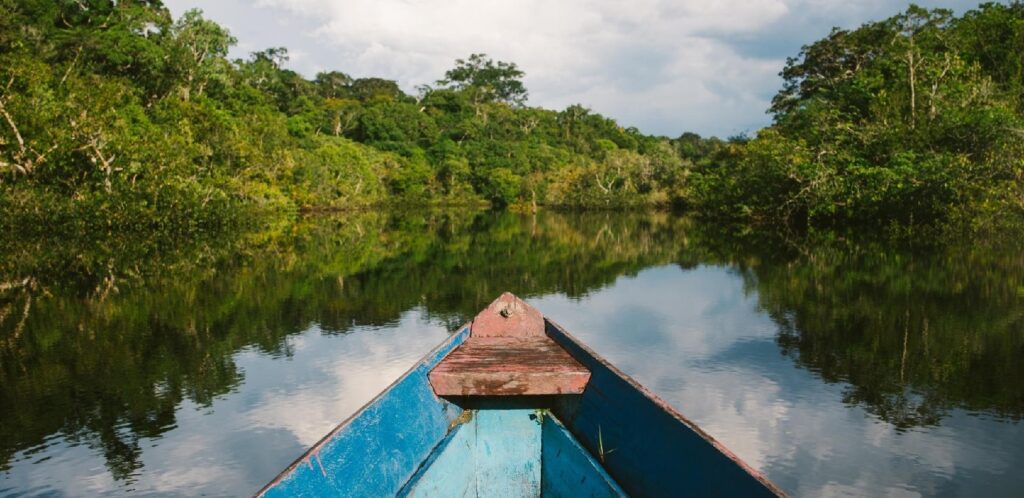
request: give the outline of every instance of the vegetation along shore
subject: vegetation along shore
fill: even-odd
[[[310,80],[284,67],[288,51],[275,47],[236,61],[227,57],[234,40],[228,31],[193,9],[176,20],[159,1],[86,1],[0,0],[0,213],[0,225],[21,230],[62,227],[178,232],[217,227],[237,221],[242,213],[355,208],[394,203],[488,203],[493,206],[603,208],[663,206],[738,222],[806,227],[868,224],[987,227],[1020,217],[1024,207],[1024,2],[986,3],[957,17],[948,10],[913,7],[893,17],[849,30],[840,29],[806,46],[781,69],[784,84],[772,102],[773,124],[750,135],[718,140],[687,133],[675,138],[648,136],[576,104],[560,111],[529,107],[521,68],[477,53],[460,60],[438,80],[407,95],[394,80],[352,77],[340,71],[321,72]]]

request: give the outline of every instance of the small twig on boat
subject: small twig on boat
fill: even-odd
[[[327,474],[320,458],[319,453],[318,453],[313,456],[315,456],[322,474],[326,478]]]
[[[603,437],[600,424],[599,427],[599,432],[598,436],[599,442],[599,457],[603,465],[605,461],[605,455],[611,454],[617,449],[611,449],[607,451],[604,450]]]

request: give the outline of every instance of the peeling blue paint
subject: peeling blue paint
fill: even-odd
[[[470,330],[467,326],[454,335],[384,392],[315,446],[259,494],[265,498],[320,496],[395,496],[446,435],[450,426],[462,412],[461,408],[435,396],[427,379],[427,374],[439,361],[467,338]]]
[[[398,494],[399,497],[423,498],[448,496],[453,497],[476,497],[477,493],[475,469],[472,460],[476,443],[476,430],[472,424],[458,425],[449,435],[431,454],[420,469],[409,481]]]
[[[472,421],[460,427],[442,443],[399,495],[419,498],[442,497],[615,497],[626,496],[600,465],[553,416],[531,409],[495,409],[477,410]]]
[[[472,420],[459,428],[451,441],[440,446],[400,495],[420,498],[458,496],[487,497],[538,497],[541,491],[541,424],[533,409],[483,409],[475,412]]]
[[[474,419],[478,441],[474,457],[477,477],[477,496],[500,498],[539,496],[541,476],[541,425],[533,409],[484,409],[476,412]]]

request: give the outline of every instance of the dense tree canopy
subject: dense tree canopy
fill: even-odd
[[[325,70],[311,80],[286,68],[287,49],[273,47],[234,61],[226,56],[235,40],[227,30],[192,10],[175,20],[159,1],[82,1],[0,0],[0,209],[7,214],[1,222],[26,227],[66,224],[174,229],[222,224],[243,211],[359,207],[387,202],[490,203],[495,206],[617,207],[672,204],[704,215],[753,222],[804,224],[877,223],[913,224],[997,220],[1024,209],[1024,3],[988,3],[957,18],[949,11],[912,7],[904,13],[851,30],[839,29],[806,47],[783,68],[784,85],[771,104],[775,123],[752,138],[707,139],[688,133],[674,140],[644,135],[577,104],[560,111],[527,107],[522,69],[477,53],[456,62],[435,87],[421,86],[417,95],[407,95],[395,81]]]
[[[872,222],[893,220],[902,224],[993,217],[1024,209],[1024,84],[1021,55],[1024,51],[1024,4],[1016,1],[1009,4],[986,3],[958,18],[946,9],[928,10],[915,6],[894,17],[851,30],[835,29],[829,36],[804,47],[799,56],[789,59],[781,74],[786,83],[771,103],[775,124],[704,171],[693,198],[703,209],[741,218],[786,220],[803,223]]]
[[[175,21],[160,2],[94,0],[75,2],[0,0],[0,191],[0,207],[13,215],[4,221],[28,227],[55,221],[87,225],[179,227],[223,223],[244,207],[266,209],[356,207],[391,201],[441,202],[615,206],[669,201],[660,184],[628,178],[632,168],[677,169],[680,161],[659,142],[577,106],[562,112],[523,107],[527,94],[519,67],[478,54],[457,61],[436,89],[426,88],[418,98],[405,94],[396,82],[379,78],[355,78],[341,71],[324,71],[310,80],[286,68],[288,50],[272,47],[236,61],[226,58],[234,39],[227,30],[192,9]]]

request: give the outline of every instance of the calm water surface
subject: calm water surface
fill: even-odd
[[[680,410],[787,491],[796,496],[1022,496],[1024,488],[1024,258],[1019,236],[910,247],[831,234],[797,240],[759,234],[724,236],[710,227],[662,213],[521,215],[485,213],[371,214],[296,220],[232,238],[204,241],[49,240],[0,242],[0,496],[185,495],[248,496],[407,369],[451,331],[504,290],[516,292]]]

